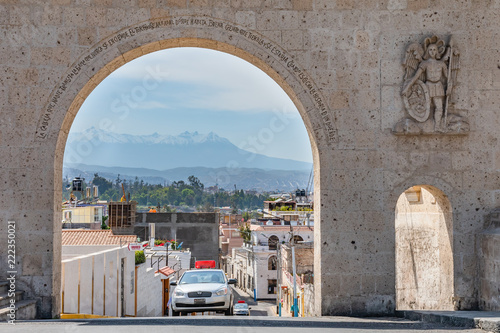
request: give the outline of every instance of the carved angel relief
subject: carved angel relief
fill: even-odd
[[[452,103],[454,90],[456,84],[457,74],[460,67],[460,54],[451,37],[447,47],[444,41],[436,36],[425,39],[423,45],[416,43],[410,44],[407,49],[404,64],[405,71],[403,88],[401,93],[405,108],[410,117],[404,118],[394,126],[393,133],[398,134],[412,135],[441,133],[448,134],[466,134],[469,130],[469,125],[467,119],[459,114]]]

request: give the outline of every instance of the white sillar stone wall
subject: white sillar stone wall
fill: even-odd
[[[483,255],[480,264],[480,277],[481,281],[480,298],[480,307],[482,310],[495,311],[500,311],[500,234],[500,230],[496,230],[481,234],[480,241],[481,251]]]
[[[69,314],[90,314],[115,317],[123,315],[128,316],[134,316],[134,285],[135,253],[125,248],[115,248],[87,254],[62,261],[62,286],[61,291],[63,302],[62,312]],[[119,296],[122,283],[121,265],[122,260],[124,260],[123,288],[124,296],[124,311]],[[70,252],[78,252],[73,247]],[[87,248],[81,252],[89,252]]]
[[[314,307],[314,285],[312,284],[304,284],[303,292],[304,294],[304,316],[314,316],[315,312]]]
[[[497,209],[487,216],[486,229],[478,238],[479,248],[479,256],[481,259],[479,263],[480,293],[480,302],[479,306],[481,310],[500,311],[500,224],[500,210]]]
[[[151,268],[147,260],[145,263],[138,265],[137,274],[137,317],[153,317],[162,316],[162,299],[163,291],[161,273],[155,273],[155,268]]]

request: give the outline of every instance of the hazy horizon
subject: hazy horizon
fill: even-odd
[[[152,136],[155,134],[162,137],[167,136],[174,137],[178,137],[181,135],[186,133],[193,134],[197,133],[197,134],[202,136],[204,135],[206,136],[212,133],[219,137],[227,140],[239,148],[236,143],[221,135],[213,131],[206,132],[206,133],[198,131],[194,131],[192,132],[188,131],[184,131],[177,134],[171,134],[161,133],[155,132],[147,134],[138,134],[140,135],[135,134],[125,133],[111,132],[112,134],[121,135],[127,135],[139,137],[144,136],[144,137],[148,136]],[[92,126],[82,131],[76,132],[70,132],[70,135],[82,134],[91,129],[95,126]],[[285,159],[302,162],[311,163],[312,165],[312,161],[302,161],[297,159],[291,158],[284,158]],[[282,158],[282,157],[271,156],[263,153],[258,154],[268,157],[275,158]],[[254,151],[245,150],[252,154]],[[68,137],[69,142],[70,137]],[[71,163],[73,162],[68,162]]]

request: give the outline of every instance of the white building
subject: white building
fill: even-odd
[[[277,252],[274,250],[269,250],[268,246],[253,246],[247,244],[240,248],[234,248],[232,254],[230,267],[232,267],[232,271],[227,273],[232,277],[238,279],[238,288],[259,299],[275,299],[277,290]]]
[[[228,261],[228,275],[234,278],[238,279],[238,288],[259,299],[276,299],[278,291],[278,284],[279,264],[278,251],[279,245],[289,243],[292,239],[296,242],[309,242],[313,240],[313,227],[297,226],[299,227],[283,226],[269,226],[251,225],[252,235],[252,242],[239,248],[234,248],[232,252],[232,256]]]
[[[145,250],[149,256],[144,263],[135,265],[135,251],[130,251],[127,247],[129,243],[135,243],[138,237],[134,235],[113,235],[112,230],[95,230],[71,229],[62,231],[62,272],[61,283],[62,317],[71,318],[80,318],[84,316],[100,317],[104,316],[119,317],[125,316],[154,317],[165,315],[169,296],[169,280],[176,272],[166,265],[166,260],[159,260],[160,256],[153,257],[151,262],[151,256],[155,251]],[[171,254],[169,250],[169,263],[176,267],[189,267],[191,253]]]
[[[69,205],[63,208],[63,223],[77,223],[93,224],[97,224],[100,228],[101,224],[104,211],[104,205],[85,205],[71,206]]]

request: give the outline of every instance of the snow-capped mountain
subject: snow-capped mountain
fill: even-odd
[[[199,167],[235,169],[242,168],[255,168],[271,170],[310,170],[312,165],[309,163],[286,159],[275,158],[253,153],[240,149],[225,138],[221,137],[214,133],[203,134],[196,132],[185,132],[176,136],[154,133],[150,135],[136,135],[112,133],[92,127],[84,132],[70,133],[67,141],[64,161],[65,165],[81,163],[88,165],[95,165],[113,167],[147,168],[157,170],[164,170],[182,167]],[[293,149],[293,147],[278,147],[275,149]]]
[[[147,144],[160,144],[181,145],[196,144],[208,142],[213,142],[230,143],[230,141],[211,132],[207,134],[201,134],[196,131],[192,133],[188,132],[187,131],[176,136],[170,135],[161,135],[157,133],[154,133],[150,135],[135,135],[114,133],[96,129],[95,127],[92,127],[83,132],[71,133],[68,138],[67,143],[97,140],[104,143]]]

